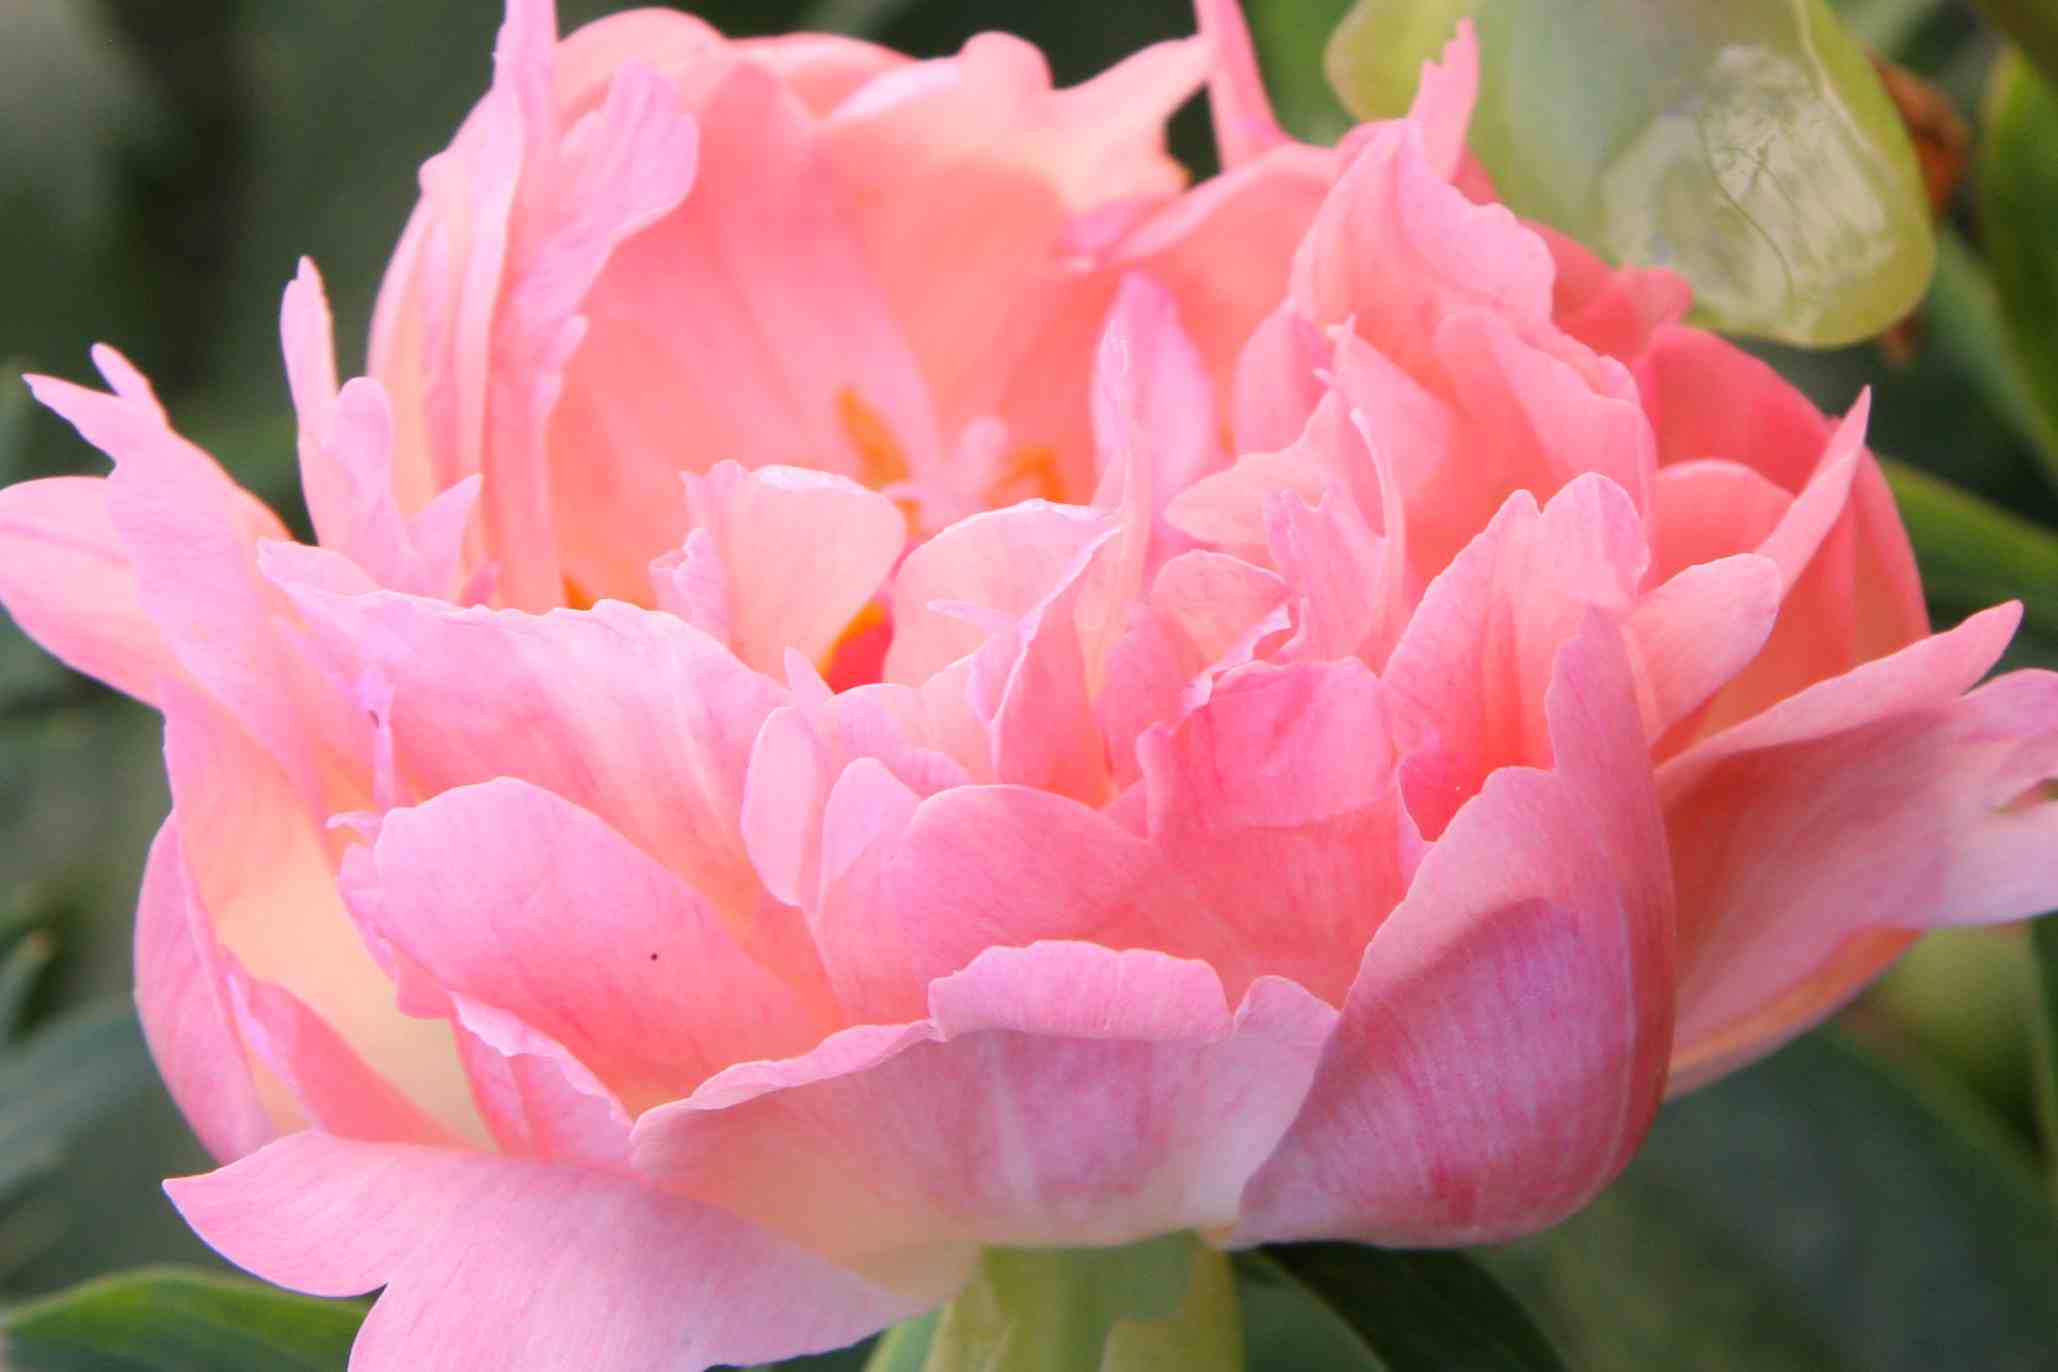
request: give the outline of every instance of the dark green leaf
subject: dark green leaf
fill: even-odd
[[[2024,627],[2014,651],[2028,660],[2058,663],[2058,534],[1927,474],[1891,460],[1884,465],[1913,544],[1927,595],[1941,618],[1951,619],[2017,597],[2024,603]]]
[[[11,1039],[21,1024],[38,979],[54,953],[54,941],[47,931],[35,930],[21,937],[0,961],[0,1044]]]
[[[1693,281],[1700,318],[1717,327],[1819,347],[1882,332],[1920,300],[1935,258],[1930,211],[1902,121],[1862,52],[1822,0],[1594,0],[1573,6],[1551,0],[1361,0],[1331,41],[1328,69],[1347,105],[1364,117],[1389,116],[1407,107],[1422,61],[1437,52],[1463,14],[1476,18],[1483,74],[1471,141],[1509,206],[1572,234],[1614,261],[1671,267]]]
[[[1546,1234],[1481,1256],[1531,1302],[1573,1358],[1589,1372],[1747,1368],[1755,1372],[1931,1372],[1944,1367],[2025,1372],[2048,1368],[2058,1334],[2050,1293],[2058,1290],[2058,1225],[2020,1148],[1952,1082],[1909,1060],[1892,1063],[1838,1035],[1816,1034],[1743,1073],[1668,1105],[1649,1141],[1620,1181],[1583,1213]]]
[[[153,1268],[102,1278],[0,1315],[7,1359],[25,1372],[342,1372],[366,1307],[360,1302],[315,1300],[243,1279],[177,1268]]]
[[[2047,916],[2032,923],[2029,930],[2037,992],[2035,1033],[2033,1042],[2036,1077],[2034,1082],[2036,1105],[2053,1186],[2058,1186],[2058,916]]]
[[[2047,0],[1973,0],[1974,4],[2019,45],[2041,72],[2045,81],[2058,82],[2058,10]]]
[[[58,1164],[72,1135],[88,1127],[101,1113],[156,1080],[132,1007],[125,1000],[76,1011],[44,1028],[0,1058],[0,1198],[5,1196],[29,1178]]]
[[[1464,1255],[1444,1252],[1403,1252],[1343,1243],[1313,1243],[1273,1246],[1237,1257],[1252,1281],[1294,1283],[1328,1307],[1375,1360],[1368,1365],[1396,1372],[1561,1372],[1564,1364],[1518,1302],[1488,1273]]]
[[[2058,482],[2058,331],[2051,326],[2058,313],[2058,253],[2053,253],[2052,225],[2058,222],[2058,97],[2017,52],[2009,52],[1996,63],[1990,79],[1986,105],[1986,143],[1980,173],[1982,228],[2011,352],[2036,411],[2035,434],[2049,476]]]

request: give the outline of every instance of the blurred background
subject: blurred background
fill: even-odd
[[[414,175],[486,86],[499,6],[489,0],[349,4],[286,0],[0,0],[0,481],[106,468],[65,426],[33,408],[13,375],[26,368],[89,381],[88,345],[114,342],[153,378],[177,425],[304,532],[276,328],[280,291],[306,253],[329,281],[345,375],[359,370],[377,276],[415,197]],[[2048,1148],[2038,1126],[2038,1005],[2029,934],[2018,929],[1932,938],[1837,1026],[1734,1080],[1670,1108],[1648,1153],[1601,1204],[1555,1234],[1488,1256],[1587,1365],[1838,1369],[2058,1367],[2058,1224],[2051,1219]],[[141,1262],[212,1263],[161,1198],[159,1179],[209,1165],[155,1082],[127,1006],[130,919],[145,847],[167,807],[155,714],[61,668],[0,618],[0,1306]],[[1959,0],[1846,0],[1837,8],[1855,33],[1910,80],[1902,103],[1936,170],[1940,266],[1921,312],[1887,338],[1826,352],[1760,349],[1830,412],[1875,386],[1873,446],[1893,461],[1939,625],[2011,595],[2029,607],[2015,662],[2058,665],[2058,422],[2007,334],[1983,187],[1988,87],[2005,38]],[[1044,47],[1061,81],[1076,81],[1151,40],[1192,31],[1184,0],[735,0],[689,6],[733,33],[817,26],[859,32],[921,55],[945,53],[982,28],[1012,29]],[[1321,49],[1346,0],[1248,0],[1281,114],[1303,136],[1328,139],[1348,124],[1321,76]],[[1205,118],[1197,106],[1181,114],[1175,147],[1200,176],[1213,168]],[[2028,250],[2058,267],[2058,201]],[[615,7],[598,0],[559,0],[565,29]]]

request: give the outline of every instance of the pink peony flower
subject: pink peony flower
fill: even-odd
[[[1932,637],[1907,543],[1855,412],[1829,422],[1760,363],[1678,322],[1686,291],[1664,273],[1617,272],[1497,206],[1463,149],[1477,54],[1462,32],[1404,120],[1360,128],[1336,151],[1286,141],[1267,110],[1235,5],[1202,0],[1203,32],[1059,92],[1032,49],[995,35],[934,63],[831,37],[731,43],[678,13],[629,13],[557,41],[548,0],[511,0],[492,89],[424,182],[376,315],[370,377],[339,386],[313,268],[288,288],[282,330],[318,547],[304,547],[168,424],[144,380],[110,350],[95,353],[112,395],[40,378],[35,392],[116,461],[111,477],[30,482],[0,492],[0,599],[58,657],[162,708],[174,809],[152,849],[137,921],[138,1001],[164,1077],[222,1169],[169,1187],[195,1229],[251,1271],[323,1295],[385,1289],[357,1342],[356,1368],[704,1367],[834,1347],[949,1298],[987,1245],[1107,1245],[1192,1228],[1225,1245],[1319,1236],[1463,1245],[1533,1231],[1577,1209],[1627,1162],[1663,1097],[1761,1055],[1849,998],[1925,926],[2016,918],[2058,904],[2058,675],[2022,671],[1977,688],[2017,622],[2006,606]],[[1189,191],[1161,148],[1163,119],[1207,79],[1227,170]]]

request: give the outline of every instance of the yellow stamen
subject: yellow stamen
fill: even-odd
[[[858,453],[860,462],[859,479],[875,490],[909,479],[910,473],[905,454],[884,418],[861,399],[852,387],[844,387],[835,395],[838,417],[849,440]]]
[[[1055,502],[1064,499],[1064,485],[1062,475],[1059,470],[1057,449],[1049,445],[1031,444],[1015,450],[1009,463],[985,491],[987,498],[997,502],[1003,494],[1021,482],[1034,482],[1035,496]]]
[[[574,578],[566,576],[563,580],[563,593],[566,606],[575,610],[590,610],[596,601]]]

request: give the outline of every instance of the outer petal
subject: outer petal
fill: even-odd
[[[602,1367],[630,1372],[692,1372],[720,1363],[753,1363],[840,1346],[919,1310],[921,1301],[887,1292],[717,1210],[600,1173],[438,1149],[356,1143],[305,1132],[211,1175],[170,1182],[166,1189],[191,1225],[232,1260],[281,1285],[330,1297],[386,1288],[357,1337],[352,1372],[408,1372],[423,1367],[552,1372],[571,1367]]]
[[[158,630],[144,610],[129,554],[106,508],[107,482],[96,478],[64,477],[18,483],[0,490],[0,598],[21,628],[66,664],[152,704],[158,678],[178,669]]]
[[[285,537],[275,517],[234,483],[209,456],[171,431],[145,380],[115,351],[102,347],[93,356],[118,393],[109,396],[49,378],[29,379],[37,396],[118,464],[106,487],[107,512],[126,547],[140,602],[185,673],[233,711],[291,778],[303,805],[320,805],[335,768],[334,753],[362,746],[363,730],[339,692],[310,669],[278,628],[284,603],[258,573],[253,550],[258,539]]]
[[[217,950],[204,913],[194,909],[184,871],[176,819],[168,819],[151,845],[138,906],[135,951],[136,995],[143,1030],[161,1076],[200,1140],[217,1159],[226,1162],[256,1150],[275,1137],[280,1122],[267,1109],[251,1071],[217,965]]]
[[[709,1198],[831,1253],[885,1253],[965,1239],[1002,1244],[1110,1244],[1180,1228],[1221,1226],[1231,1219],[1243,1180],[1272,1147],[1299,1100],[1334,1012],[1290,983],[1266,979],[1232,1015],[1209,968],[1153,952],[1118,952],[1087,944],[1041,944],[1025,949],[994,949],[932,988],[928,1019],[907,1026],[847,1030],[802,1059],[734,1067],[690,1098],[647,1115],[637,1129],[638,1164],[676,1189]]]
[[[609,1086],[631,1111],[688,1093],[714,1072],[736,1061],[792,1054],[817,1041],[831,1026],[827,1005],[810,1004],[739,950],[714,911],[668,869],[633,847],[592,814],[524,782],[504,779],[446,792],[423,805],[387,815],[374,848],[377,875],[376,918],[381,933],[450,995],[512,1015],[560,1045]]]
[[[411,1021],[396,1010],[390,981],[363,946],[338,893],[329,837],[297,801],[276,765],[211,699],[175,684],[166,695],[166,755],[200,965],[218,979],[220,1005],[235,1015],[240,1037],[298,1099],[301,1111],[336,1128],[414,1139],[429,1134],[422,1112],[459,1135],[483,1136],[448,1033],[442,1026]]]
[[[1236,1242],[1341,1235],[1387,1245],[1466,1244],[1511,1237],[1552,1223],[1582,1205],[1630,1159],[1657,1108],[1671,1036],[1670,878],[1626,658],[1615,633],[1596,616],[1560,651],[1547,705],[1556,762],[1548,773],[1513,767],[1495,773],[1425,858],[1407,897],[1375,935],[1306,1104],[1278,1151],[1251,1180]]]
[[[1898,933],[1942,924],[2022,918],[2058,904],[2058,810],[2041,789],[2058,771],[2058,675],[2018,672],[1958,698],[1998,656],[2020,614],[2002,606],[1943,634],[1795,695],[1763,715],[1703,741],[1660,772],[1681,891],[1680,1086],[1695,1084],[1763,1053],[1826,1014],[1876,974],[1905,943]]]

